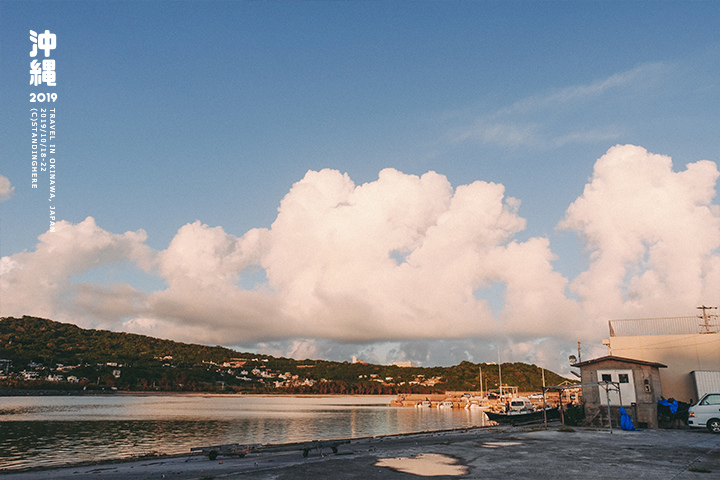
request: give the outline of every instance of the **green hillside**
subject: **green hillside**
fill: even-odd
[[[26,316],[22,318],[0,318],[0,389],[159,391],[208,391],[212,392],[358,394],[433,393],[448,391],[474,391],[479,389],[479,376],[482,369],[483,385],[490,389],[498,388],[498,365],[464,362],[452,367],[407,367],[315,360],[297,360],[237,351],[223,347],[188,344],[133,334],[86,329],[45,319]],[[520,363],[504,363],[502,367],[503,384],[517,386],[522,391],[539,391],[542,385],[541,371],[537,366]],[[546,370],[545,375],[548,386],[568,380]]]

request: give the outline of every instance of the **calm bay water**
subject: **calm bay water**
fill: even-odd
[[[188,453],[192,447],[232,443],[283,443],[323,439],[352,438],[484,425],[485,415],[477,410],[390,407],[391,396],[320,396],[304,397],[282,396],[142,395],[111,395],[106,396],[46,397],[0,397],[0,469],[8,470],[40,466],[56,466],[70,463],[124,458],[157,453],[169,454]]]

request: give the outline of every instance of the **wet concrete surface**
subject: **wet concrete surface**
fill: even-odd
[[[197,455],[162,457],[134,461],[21,472],[2,472],[0,477],[7,480],[74,479],[124,480],[133,479],[175,479],[179,480],[242,479],[284,480],[351,479],[401,479],[424,478],[448,479],[461,478],[484,479],[545,479],[575,477],[590,479],[671,479],[675,480],[720,478],[720,437],[703,430],[645,430],[633,432],[579,427],[565,432],[556,425],[547,429],[536,427],[495,427],[469,430],[359,439],[340,446],[334,455],[331,450],[311,451],[306,458],[298,450],[263,453],[253,453],[243,457],[220,456],[213,460]]]

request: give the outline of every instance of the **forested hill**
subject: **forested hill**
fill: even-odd
[[[499,367],[494,364],[478,364],[464,362],[452,367],[407,367],[315,360],[299,360],[242,352],[223,347],[188,344],[133,334],[83,329],[77,326],[26,316],[22,318],[0,318],[0,389],[160,391],[196,391],[266,393],[312,393],[375,394],[424,393],[479,390],[479,378],[482,371],[483,387],[497,390]],[[541,368],[522,363],[506,363],[502,365],[502,384],[520,387],[520,391],[539,391],[542,385]],[[546,385],[560,384],[567,379],[545,370]]]
[[[75,365],[82,363],[104,363],[108,362],[131,363],[150,361],[158,357],[172,356],[177,362],[193,365],[205,361],[221,362],[239,355],[236,351],[227,348],[188,344],[141,335],[80,328],[72,324],[61,323],[39,318],[25,316],[21,318],[0,318],[0,358],[10,358],[14,362],[24,366],[31,362],[52,364]]]

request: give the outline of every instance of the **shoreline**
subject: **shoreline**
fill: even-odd
[[[278,397],[301,398],[366,397],[372,398],[385,397],[395,397],[398,395],[392,394],[324,394],[310,393],[306,394],[292,393],[230,393],[208,392],[137,391],[87,390],[43,390],[21,389],[0,389],[0,397],[21,397],[44,396],[96,396],[100,395],[115,396],[202,396],[225,397]]]

